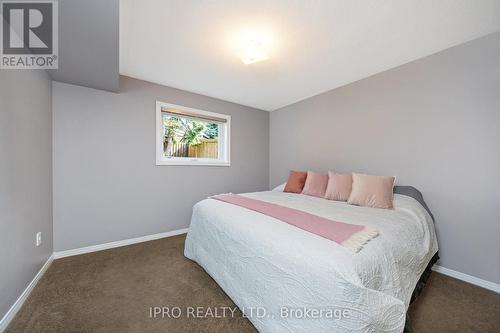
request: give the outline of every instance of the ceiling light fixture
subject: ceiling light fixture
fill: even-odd
[[[269,54],[271,49],[272,39],[270,35],[262,32],[252,31],[253,32],[248,31],[241,33],[240,42],[240,58],[244,64],[250,64],[265,60],[269,58]]]
[[[268,59],[269,57],[262,44],[262,42],[252,39],[245,42],[245,47],[242,52],[241,59],[244,64],[250,64]]]

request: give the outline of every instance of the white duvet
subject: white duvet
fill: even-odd
[[[394,194],[394,210],[359,207],[309,196],[272,191],[242,194],[249,197],[290,207],[338,221],[374,227],[379,231],[379,236],[367,243],[359,253],[353,253],[334,242],[259,213],[221,201],[210,199],[203,200],[194,206],[191,224],[185,244],[185,256],[199,263],[246,314],[260,332],[403,332],[405,316],[414,287],[431,258],[437,251],[437,244],[433,222],[430,216],[420,203],[411,197]]]

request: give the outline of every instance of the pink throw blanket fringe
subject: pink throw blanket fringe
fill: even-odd
[[[246,208],[277,219],[309,232],[333,241],[357,253],[363,246],[367,242],[378,235],[378,231],[370,227],[345,223],[332,220],[325,218],[299,210],[235,194],[223,194],[212,196],[211,198]]]

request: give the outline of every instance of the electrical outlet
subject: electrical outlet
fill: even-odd
[[[36,246],[40,246],[42,242],[42,236],[41,232],[37,232],[36,235]]]

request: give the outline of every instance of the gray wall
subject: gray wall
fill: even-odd
[[[54,158],[54,249],[58,251],[174,230],[189,227],[192,204],[214,193],[255,191],[267,189],[269,172],[269,113],[223,101],[122,76],[118,94],[53,82]],[[155,166],[155,104],[156,100],[232,115],[231,167],[192,166]]]
[[[270,182],[273,186],[285,181],[289,169],[335,170],[342,172],[358,171],[382,175],[397,175],[399,184],[413,185],[421,190],[436,218],[442,266],[494,282],[500,283],[500,157],[500,36],[499,32],[325,93],[272,112],[270,119]]]
[[[5,314],[52,253],[52,127],[51,104],[51,84],[49,75],[45,71],[35,70],[0,70],[0,252],[2,256],[2,264],[0,270],[0,319]],[[35,233],[42,231],[42,245],[35,247]]]
[[[58,69],[48,70],[53,80],[99,89],[117,92],[119,87],[119,0],[62,0],[58,2],[59,64]]]

